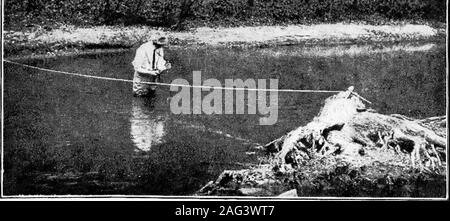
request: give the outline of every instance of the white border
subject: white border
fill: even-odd
[[[3,165],[4,155],[4,144],[3,142],[4,136],[4,67],[3,63],[4,57],[4,11],[4,1],[2,1],[1,10],[1,34],[2,48],[1,55],[2,59],[1,78],[1,84],[2,88],[1,95],[1,105],[2,103],[1,112],[1,176],[0,201],[42,201],[43,199],[49,201],[181,201],[217,201],[221,200],[236,201],[244,200],[253,201],[269,201],[273,202],[282,201],[318,201],[322,200],[329,201],[403,201],[407,200],[418,201],[441,201],[449,199],[449,166],[447,162],[446,175],[446,198],[429,198],[381,197],[304,197],[288,198],[266,197],[244,197],[204,196],[171,196],[149,195],[11,195],[5,196],[3,192],[3,185],[4,169]],[[447,126],[446,131],[448,139],[449,130],[448,125],[449,98],[448,89],[449,68],[448,55],[448,24],[446,24],[446,77],[446,114]],[[446,17],[448,23],[448,0],[447,0]],[[448,161],[448,141],[447,139],[446,157]]]
[[[447,0],[446,3],[446,52],[446,117],[447,115],[446,120],[447,120],[446,124],[447,130],[446,129],[447,141],[446,154],[447,160],[449,159],[448,154],[448,147],[449,141],[448,143],[449,137],[448,138],[449,133],[449,127],[448,123],[449,121],[448,117],[449,109],[449,94],[448,92],[449,88],[448,81],[449,75],[448,46],[448,5],[449,1]],[[446,200],[450,199],[449,198],[449,169],[448,160],[447,162],[447,166],[446,171],[447,169],[446,179],[447,185],[446,190],[447,188],[446,195]]]

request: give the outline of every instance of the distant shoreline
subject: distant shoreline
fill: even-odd
[[[335,24],[297,25],[279,26],[269,26],[218,28],[201,27],[182,32],[172,31],[144,26],[123,27],[119,26],[101,26],[89,27],[63,26],[49,30],[41,27],[37,27],[24,31],[12,31],[4,30],[3,42],[5,58],[31,58],[65,56],[96,53],[124,51],[135,47],[144,42],[163,36],[169,37],[173,46],[188,47],[239,47],[243,48],[252,47],[270,47],[286,45],[323,45],[358,44],[406,42],[429,41],[446,38],[445,24],[439,27],[432,27],[428,25],[405,24],[385,25],[370,25],[351,23],[337,23]]]

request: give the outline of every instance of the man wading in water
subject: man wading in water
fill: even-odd
[[[162,37],[157,40],[146,43],[142,45],[136,50],[136,54],[134,59],[132,63],[134,67],[133,92],[134,96],[143,96],[152,95],[156,89],[156,85],[147,84],[142,82],[159,82],[161,72],[171,68],[171,64],[164,60],[164,53],[163,48],[168,45],[168,40],[166,37]]]

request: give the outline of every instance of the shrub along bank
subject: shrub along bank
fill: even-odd
[[[446,1],[442,0],[138,0],[134,1],[124,0],[30,0],[23,1],[18,0],[6,0],[4,4],[5,14],[5,29],[19,29],[31,25],[44,25],[51,26],[60,24],[81,25],[136,25],[141,24],[179,29],[195,26],[227,26],[250,25],[298,24],[325,22],[358,21],[380,22],[396,20],[432,21],[445,22],[446,16]]]

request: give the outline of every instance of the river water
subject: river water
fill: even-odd
[[[190,195],[210,180],[214,180],[224,169],[235,169],[258,163],[257,155],[248,153],[254,151],[253,147],[267,143],[308,122],[316,115],[325,99],[333,94],[315,93],[279,93],[277,122],[272,125],[259,125],[260,114],[173,114],[170,109],[170,98],[177,94],[168,88],[160,85],[154,99],[132,97],[130,83],[60,75],[4,63],[4,143],[5,195],[28,194],[79,194]],[[203,80],[213,78],[224,84],[225,79],[279,79],[278,87],[284,89],[342,90],[352,86],[361,95],[373,103],[368,106],[382,113],[397,113],[416,118],[445,115],[446,97],[445,43],[418,43],[403,45],[344,45],[333,47],[315,47],[295,46],[271,48],[239,49],[217,48],[169,48],[165,54],[174,67],[161,78],[165,84],[175,79],[185,79],[192,83],[192,71],[201,71]],[[131,64],[134,54],[132,50],[126,52],[41,59],[21,60],[25,64],[57,70],[97,76],[131,79],[133,74]]]

